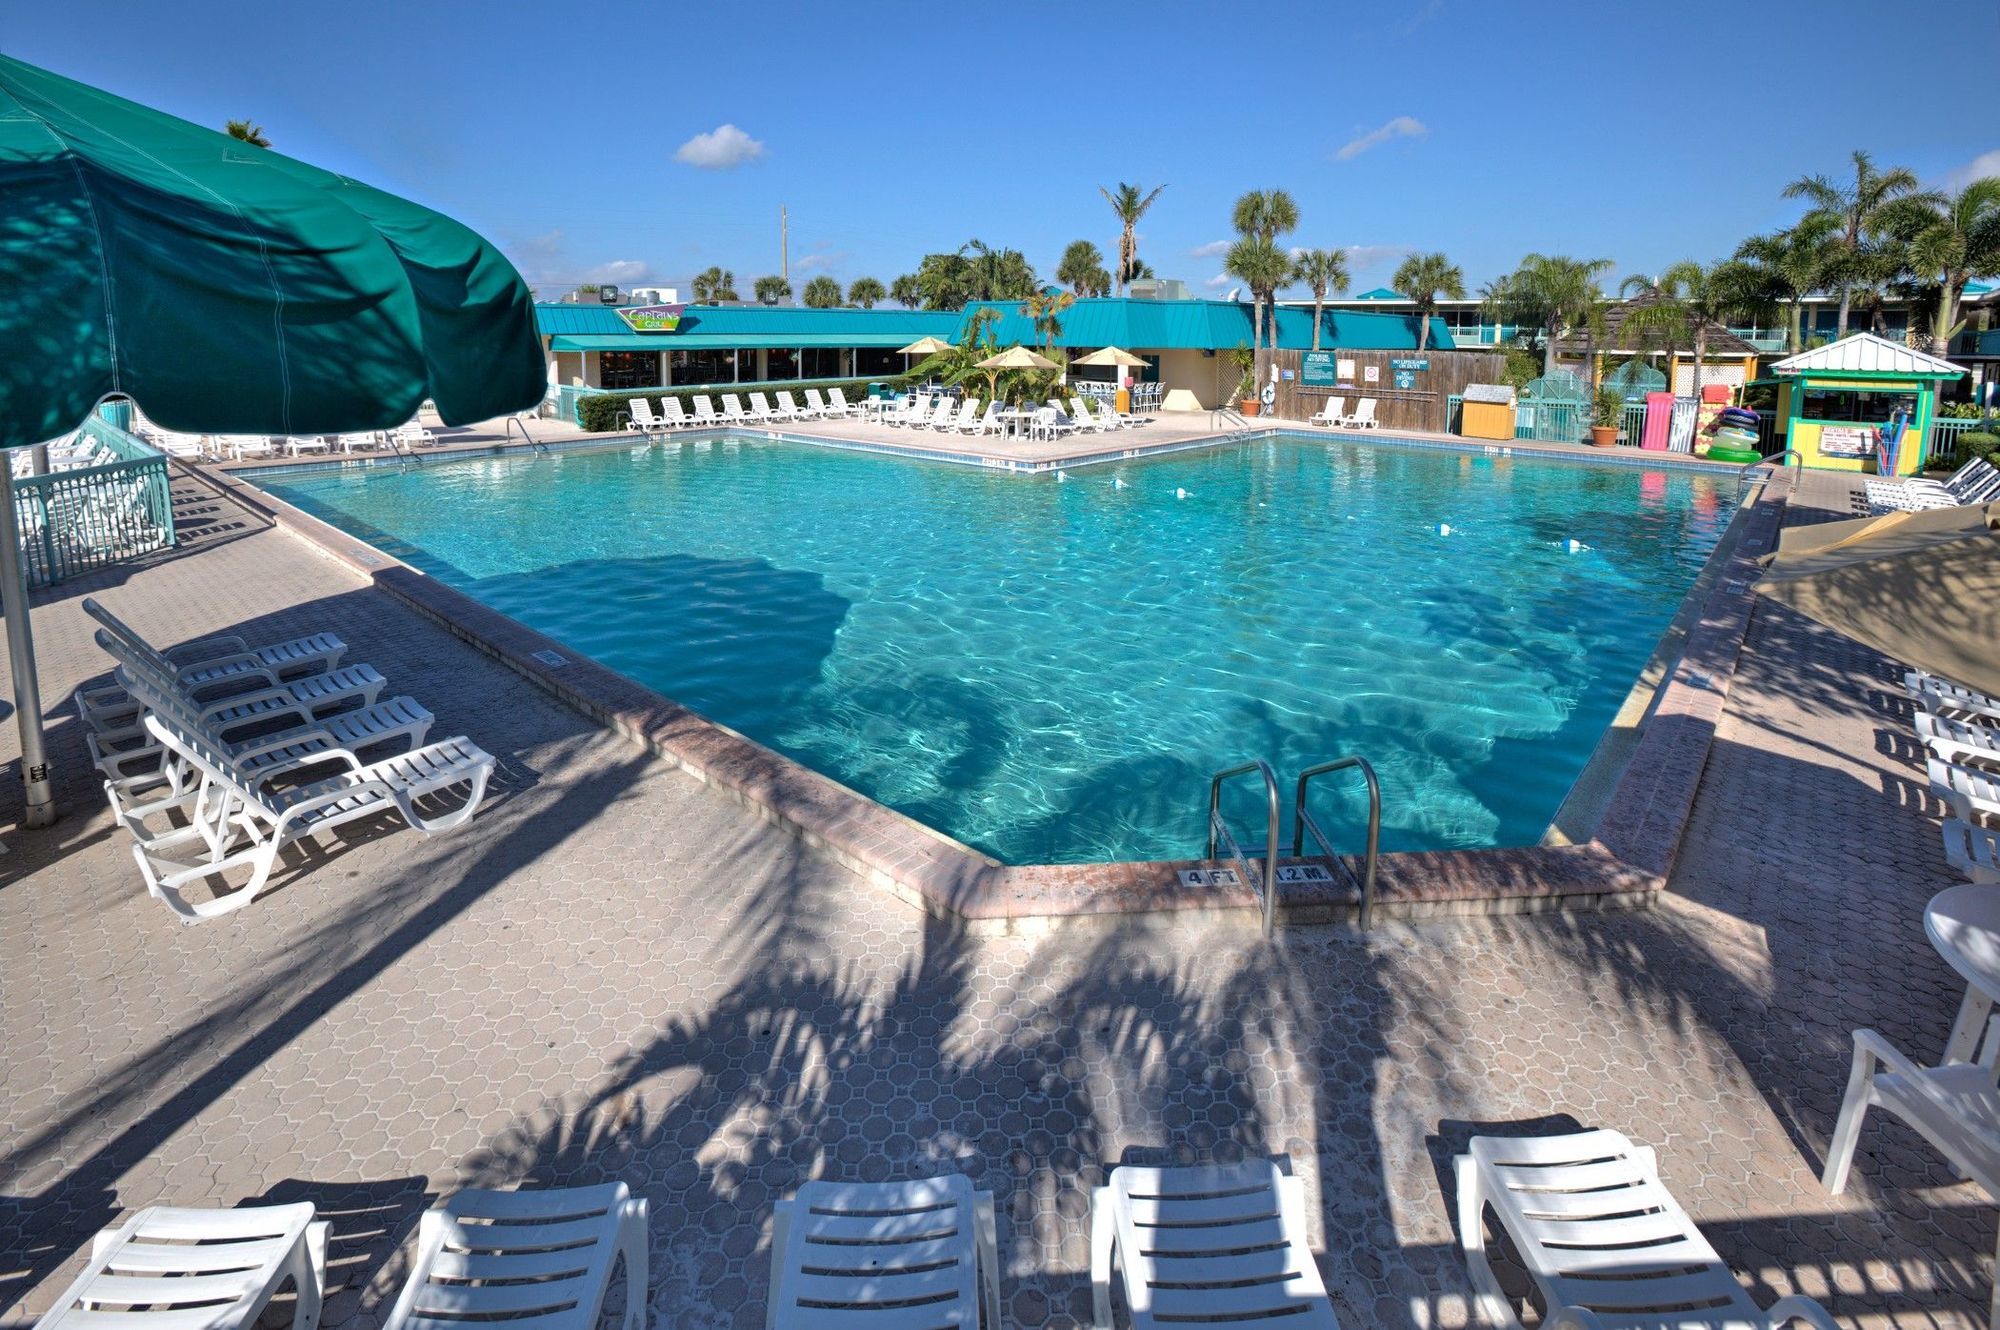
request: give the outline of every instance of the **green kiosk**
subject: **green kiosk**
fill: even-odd
[[[1777,418],[1784,444],[1798,452],[1805,467],[1899,475],[1917,474],[1925,464],[1940,384],[1967,373],[1955,363],[1867,333],[1855,333],[1841,340],[1788,357],[1771,366],[1778,383]]]

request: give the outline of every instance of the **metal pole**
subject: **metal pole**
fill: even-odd
[[[22,560],[10,462],[5,452],[0,450],[0,595],[4,595],[7,644],[21,746],[25,804],[24,826],[33,829],[48,827],[56,820],[33,647],[25,572]]]

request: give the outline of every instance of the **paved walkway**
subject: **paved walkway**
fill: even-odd
[[[0,777],[0,1235],[0,1324],[30,1321],[77,1269],[90,1232],[137,1205],[312,1198],[335,1224],[329,1328],[373,1327],[399,1283],[414,1217],[440,1192],[462,1185],[625,1178],[652,1203],[654,1325],[753,1329],[762,1323],[771,1204],[802,1180],[965,1170],[998,1195],[1008,1324],[1074,1326],[1087,1317],[1087,1191],[1117,1159],[1282,1153],[1307,1183],[1327,1278],[1347,1327],[1464,1325],[1469,1311],[1450,1218],[1448,1157],[1476,1127],[1614,1126],[1659,1147],[1666,1179],[1761,1298],[1801,1288],[1856,1324],[1969,1325],[1983,1323],[1995,1213],[1899,1127],[1870,1125],[1849,1196],[1828,1198],[1814,1178],[1846,1073],[1850,1028],[1869,1023],[1921,1057],[1939,1051],[1959,990],[1921,936],[1922,902],[1947,882],[1889,664],[1778,608],[1760,611],[1668,901],[1646,914],[1388,924],[1371,936],[1302,928],[1263,946],[1250,922],[1067,926],[1042,939],[971,939],[828,868],[724,800],[603,732],[291,538],[216,505],[191,550],[70,588],[34,611],[50,700],[101,668],[75,600],[90,588],[147,632],[174,639],[232,627],[261,638],[328,626],[439,715],[440,733],[469,732],[504,762],[497,798],[467,830],[435,841],[378,833],[304,860],[249,911],[192,929],[144,896],[127,848],[83,778],[74,723],[53,719],[66,817],[53,833],[22,834],[13,770]]]

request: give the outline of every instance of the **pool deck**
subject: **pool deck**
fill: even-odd
[[[652,1325],[751,1329],[762,1324],[772,1203],[807,1178],[896,1178],[958,1168],[997,1195],[1005,1323],[1062,1330],[1088,1323],[1088,1191],[1116,1161],[1280,1155],[1303,1180],[1321,1268],[1347,1327],[1460,1327],[1471,1317],[1452,1221],[1449,1157],[1471,1133],[1612,1126],[1659,1148],[1665,1180],[1761,1302],[1795,1289],[1821,1298],[1845,1325],[1967,1328],[1985,1324],[1995,1212],[1903,1128],[1870,1122],[1847,1195],[1828,1197],[1815,1179],[1847,1073],[1851,1028],[1870,1025],[1922,1060],[1937,1055],[1963,988],[1923,939],[1922,904],[1950,882],[1894,664],[1778,606],[1757,604],[1665,893],[1650,911],[1387,921],[1365,936],[1345,927],[1292,927],[1267,945],[1240,912],[1057,922],[1042,936],[985,936],[892,899],[709,787],[604,728],[198,476],[176,480],[187,545],[41,594],[33,609],[64,819],[50,832],[21,832],[12,726],[0,738],[0,1152],[0,1326],[31,1322],[81,1266],[90,1233],[140,1206],[313,1199],[333,1224],[327,1330],[374,1330],[402,1279],[418,1213],[454,1187],[625,1180],[651,1203]],[[86,772],[66,692],[103,669],[76,601],[93,593],[163,640],[236,629],[265,639],[324,627],[502,760],[495,799],[465,831],[434,840],[367,830],[297,859],[252,909],[188,929],[150,899]],[[1786,520],[1844,515],[1845,489],[1809,475]]]

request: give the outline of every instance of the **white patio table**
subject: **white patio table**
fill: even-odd
[[[1925,930],[1930,941],[1946,962],[1969,984],[1944,1052],[1944,1063],[1973,1061],[1995,999],[2000,997],[2000,890],[1988,885],[1968,883],[1946,889],[1932,899],[1925,910]]]

